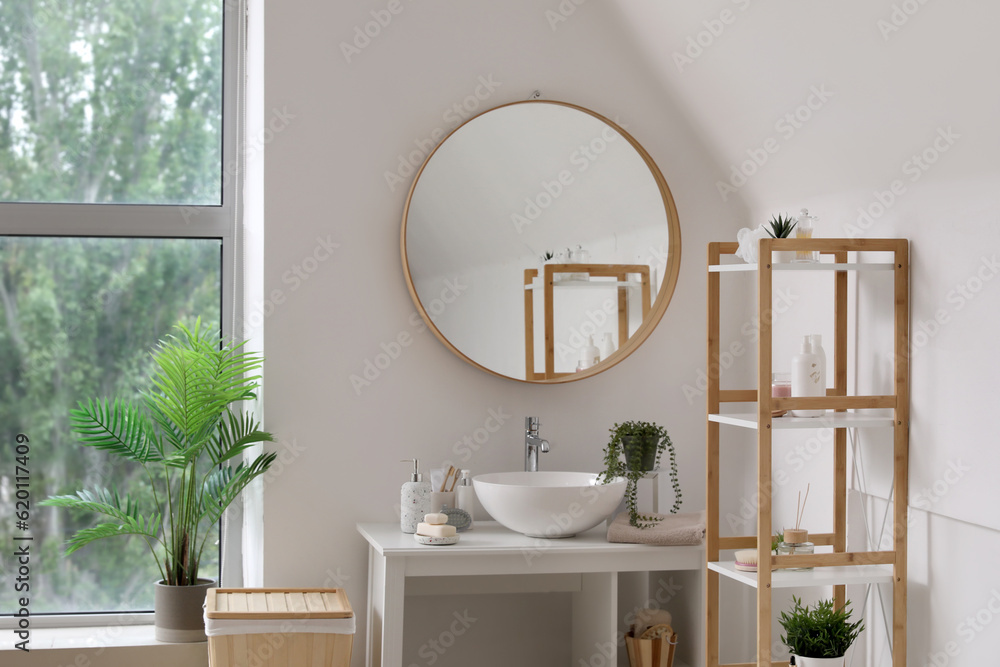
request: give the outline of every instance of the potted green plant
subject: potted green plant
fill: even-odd
[[[793,596],[793,607],[791,612],[782,611],[779,620],[784,632],[780,639],[789,649],[794,657],[796,667],[806,667],[843,666],[846,652],[864,629],[862,621],[851,622],[850,601],[838,609],[834,609],[834,599],[820,600],[812,609],[808,605],[803,606],[800,599]]]
[[[765,226],[764,229],[770,237],[776,239],[789,238],[797,223],[793,217],[781,214],[772,217],[767,223],[770,227]],[[779,263],[790,262],[795,256],[795,251],[785,250],[774,251],[773,261]]]
[[[162,577],[155,587],[156,639],[174,641],[205,641],[202,611],[206,590],[216,582],[199,577],[199,566],[211,528],[250,482],[268,470],[276,455],[262,452],[251,462],[232,465],[247,448],[273,439],[252,416],[239,410],[239,403],[254,399],[260,376],[253,373],[263,365],[261,356],[242,351],[243,343],[221,343],[218,333],[202,332],[200,319],[192,330],[177,324],[177,334],[160,341],[152,356],[151,388],[133,402],[119,398],[89,400],[71,412],[72,429],[82,445],[104,450],[141,467],[152,488],[152,507],[116,489],[98,488],[46,499],[41,505],[88,510],[102,516],[102,523],[77,531],[67,543],[67,556],[100,538],[136,535],[145,541]]]
[[[669,453],[670,467],[669,473],[675,496],[671,513],[676,513],[681,506],[682,496],[680,487],[674,446],[666,430],[655,423],[640,421],[628,421],[610,428],[611,437],[604,450],[604,460],[605,468],[598,478],[603,484],[624,476],[627,481],[625,500],[631,526],[646,529],[659,521],[658,517],[640,514],[637,508],[637,481],[648,472],[659,468],[661,456],[665,450]]]

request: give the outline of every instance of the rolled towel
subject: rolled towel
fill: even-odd
[[[660,546],[683,546],[698,545],[702,543],[705,535],[705,511],[679,514],[650,514],[661,519],[656,525],[641,530],[630,525],[628,511],[618,513],[609,526],[607,537],[608,542],[644,544]]]

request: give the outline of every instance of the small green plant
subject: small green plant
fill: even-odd
[[[765,226],[765,230],[771,238],[788,238],[797,223],[795,219],[790,216],[779,214],[777,216],[773,216],[768,223],[772,229],[768,230]]]
[[[791,613],[782,611],[779,621],[784,631],[781,640],[789,649],[793,655],[808,658],[834,658],[843,657],[864,628],[862,621],[850,622],[851,613],[849,600],[841,609],[834,609],[834,600],[820,600],[811,610],[808,605],[803,606],[800,599],[793,596],[793,606]]]
[[[543,263],[548,261],[554,258],[555,254],[551,251],[546,251],[546,252],[542,254],[540,258]]]
[[[605,484],[623,476],[627,481],[625,496],[631,526],[643,529],[655,525],[660,519],[655,516],[640,514],[637,509],[637,482],[647,472],[642,464],[644,460],[653,462],[650,469],[659,469],[661,456],[664,451],[668,452],[670,463],[670,477],[675,497],[674,503],[670,511],[675,514],[682,504],[682,494],[678,479],[678,471],[674,446],[666,430],[655,423],[636,421],[628,421],[621,424],[616,423],[610,430],[611,438],[604,450],[604,458],[605,470],[599,475],[598,480]],[[628,438],[632,438],[632,446],[627,447],[622,440]]]

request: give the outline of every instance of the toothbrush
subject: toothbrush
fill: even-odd
[[[441,492],[445,492],[446,487],[449,479],[453,474],[457,472],[454,466],[450,465],[443,480],[439,490]]]

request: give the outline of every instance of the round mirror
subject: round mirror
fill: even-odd
[[[650,156],[621,126],[587,109],[560,102],[532,101],[500,106],[469,120],[444,139],[426,160],[416,176],[405,207],[401,237],[403,265],[409,290],[425,321],[446,346],[467,361],[491,373],[522,381],[552,383],[581,379],[610,368],[637,348],[661,319],[674,290],[680,263],[680,230],[675,206],[666,182]]]

